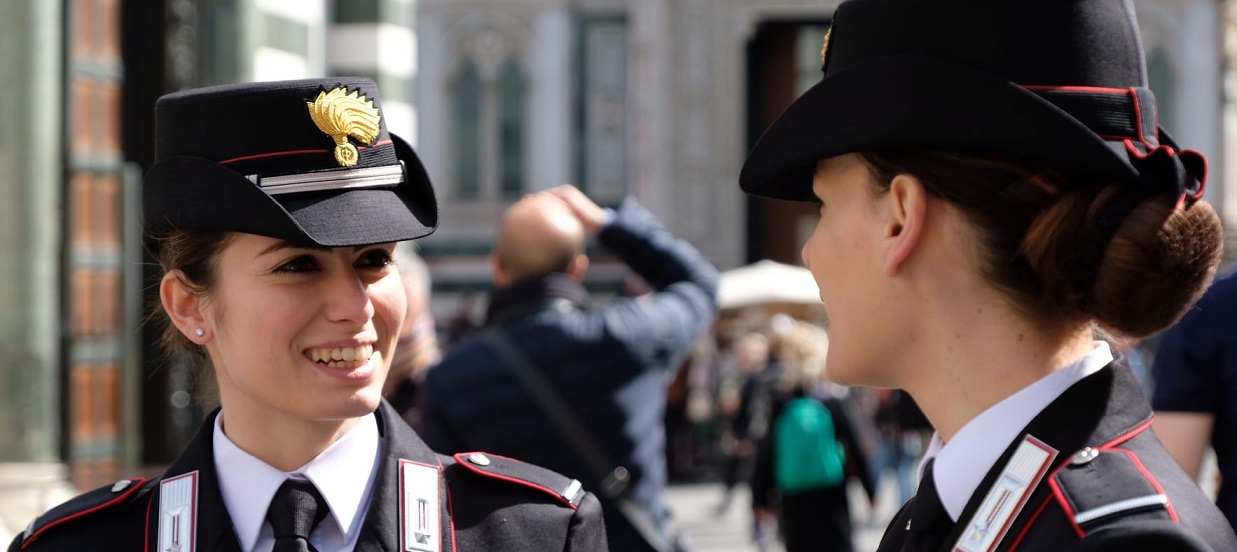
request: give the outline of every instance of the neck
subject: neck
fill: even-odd
[[[962,427],[989,408],[1042,378],[1068,365],[1092,350],[1094,338],[1089,327],[1081,326],[1055,334],[1046,333],[1040,327],[1008,309],[969,305],[937,318],[925,331],[926,339],[916,340],[903,355],[903,366],[910,367],[904,375],[904,388],[912,395],[943,441],[949,441]]]
[[[241,449],[277,469],[286,472],[291,472],[310,462],[355,426],[359,418],[348,418],[341,420],[305,420],[268,412],[251,412],[242,403],[229,405],[225,397],[221,397],[224,418],[222,423],[224,434]]]

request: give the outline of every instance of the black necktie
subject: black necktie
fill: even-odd
[[[936,488],[932,470],[935,458],[929,460],[925,465],[921,482],[911,504],[909,529],[904,550],[919,552],[935,551],[940,549],[945,539],[954,526],[954,522],[943,505]]]
[[[328,514],[329,508],[324,499],[312,482],[288,479],[284,482],[273,497],[266,516],[267,521],[272,525],[275,542],[272,552],[318,552],[308,541],[309,534]]]

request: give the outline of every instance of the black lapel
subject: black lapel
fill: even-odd
[[[910,515],[914,498],[913,498],[901,507],[887,527],[880,541],[876,552],[900,552],[903,550],[908,531],[906,528],[910,521]]]
[[[442,540],[440,549],[444,552],[453,550],[449,498],[440,462],[437,456],[384,400],[375,413],[382,445],[382,454],[358,544],[354,550],[358,552],[398,552],[400,548],[400,534],[401,525],[400,510],[401,494],[399,469],[401,459],[439,467],[439,484],[441,532]]]
[[[214,420],[220,410],[216,410],[209,415],[197,434],[162,477],[162,481],[197,472],[196,550],[203,552],[241,552],[231,520],[221,496],[213,455],[213,434]],[[158,536],[160,516],[160,486],[156,485],[153,490],[147,520],[148,532],[148,550],[154,552],[167,552],[158,549]]]
[[[952,547],[977,511],[986,496],[1026,435],[1032,435],[1059,452],[1044,478],[1040,482],[1002,540],[1002,544],[1010,541],[1023,530],[1041,504],[1046,500],[1051,490],[1044,482],[1056,469],[1070,460],[1072,454],[1088,446],[1097,446],[1107,443],[1147,422],[1152,417],[1152,411],[1132,373],[1122,364],[1114,362],[1070,387],[1031,421],[995,463],[972,495],[955,526],[945,541],[946,545]],[[998,549],[1006,548],[998,544]]]

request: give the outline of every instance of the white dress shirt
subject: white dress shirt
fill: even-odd
[[[982,480],[1011,443],[1020,438],[1022,429],[1044,409],[1075,383],[1105,367],[1114,360],[1107,342],[1097,341],[1093,350],[1069,365],[1042,378],[989,408],[962,427],[947,444],[935,433],[920,465],[920,474],[927,459],[936,458],[932,474],[940,498],[950,517],[956,522]]]
[[[310,542],[321,552],[344,552],[353,550],[357,542],[368,505],[378,461],[380,442],[376,419],[372,413],[360,419],[352,429],[311,461],[294,471],[285,473],[242,450],[227,437],[223,431],[224,415],[222,411],[215,419],[213,440],[215,468],[218,474],[221,493],[242,551],[270,552],[274,544],[272,529],[265,519],[271,499],[286,479],[292,478],[312,481],[330,507],[330,515],[319,524],[310,536]]]

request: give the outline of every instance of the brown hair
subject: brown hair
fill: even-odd
[[[1101,182],[1051,169],[1033,169],[1019,163],[999,158],[933,151],[891,151],[860,154],[883,191],[898,174],[914,174],[930,193],[951,202],[977,229],[985,275],[1030,318],[1044,324],[1093,320],[1100,328],[1122,338],[1141,338],[1171,325],[1193,304],[1209,284],[1220,261],[1224,236],[1218,215],[1206,200],[1179,207],[1176,193],[1136,196],[1129,185]]]
[[[174,270],[179,270],[178,279],[190,292],[203,297],[208,297],[215,291],[219,254],[234,236],[232,232],[195,230],[174,230],[156,238],[157,256],[161,267],[165,274]],[[150,309],[151,318],[159,321],[163,328],[158,342],[166,361],[186,360],[200,369],[195,383],[200,391],[196,394],[201,402],[210,403],[217,400],[214,393],[213,368],[203,347],[190,340],[174,325],[157,296]]]

